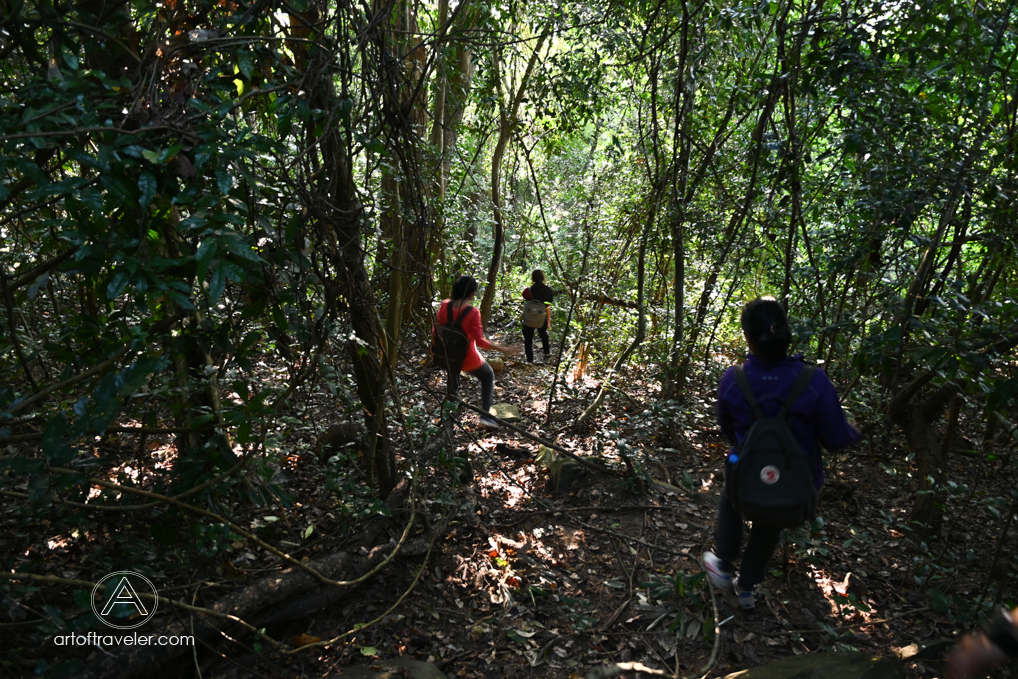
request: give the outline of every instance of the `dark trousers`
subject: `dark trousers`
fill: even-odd
[[[480,384],[481,396],[481,406],[485,413],[488,413],[493,403],[494,381],[494,372],[490,365],[486,361],[478,368],[468,373],[477,378]],[[450,400],[456,400],[459,385],[460,371],[449,371],[447,374],[447,390]]]
[[[533,351],[533,342],[535,329],[538,332],[542,341],[542,349],[546,358],[550,353],[550,343],[547,325],[543,326],[539,328],[535,328],[524,325],[523,331],[526,359],[529,364],[534,361]]]
[[[748,542],[744,551],[739,569],[739,584],[742,589],[750,590],[764,578],[767,568],[780,539],[782,529],[753,525],[750,530]],[[723,490],[719,502],[718,521],[715,534],[716,555],[721,559],[723,568],[729,572],[734,572],[733,565],[742,550],[744,523],[742,517],[738,514]]]

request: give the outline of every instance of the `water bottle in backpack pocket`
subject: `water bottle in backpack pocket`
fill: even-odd
[[[815,369],[812,365],[804,367],[796,378],[776,417],[764,417],[749,385],[743,366],[736,366],[736,381],[753,410],[754,420],[745,437],[725,466],[725,488],[727,496],[744,519],[762,525],[779,528],[794,527],[815,517],[818,497],[807,456],[801,448],[787,421],[792,405],[807,387]]]

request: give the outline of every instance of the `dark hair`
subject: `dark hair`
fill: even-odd
[[[543,284],[545,279],[545,275],[543,271],[539,269],[532,271],[532,282],[535,284]]]
[[[460,275],[453,284],[451,295],[451,299],[458,300],[462,300],[474,294],[478,287],[478,283],[472,276],[466,275]]]
[[[741,315],[741,325],[744,332],[754,345],[755,353],[765,359],[776,360],[784,357],[791,342],[792,336],[786,313],[781,304],[771,297],[758,297],[745,305]]]

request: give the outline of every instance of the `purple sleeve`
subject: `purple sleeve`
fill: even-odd
[[[725,399],[725,395],[734,383],[734,368],[729,368],[723,376],[720,382],[718,392],[717,410],[719,426],[722,432],[733,446],[737,443],[733,418],[727,407]]]
[[[818,369],[819,391],[816,410],[816,420],[815,425],[818,439],[822,446],[828,450],[839,450],[857,443],[861,437],[860,433],[848,423],[846,416],[834,387],[827,376],[822,370]]]

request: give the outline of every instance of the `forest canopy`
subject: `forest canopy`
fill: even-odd
[[[279,480],[300,453],[316,458],[343,536],[360,536],[365,516],[383,517],[400,536],[433,456],[455,458],[441,406],[443,385],[426,363],[435,311],[460,273],[482,282],[476,302],[488,333],[514,336],[531,270],[543,269],[555,291],[553,375],[540,389],[544,409],[531,434],[548,443],[569,426],[624,454],[606,466],[631,480],[656,474],[647,456],[676,454],[695,411],[708,414],[718,373],[745,353],[738,312],[754,296],[772,295],[787,307],[794,331],[793,351],[822,366],[854,409],[872,450],[896,438],[912,484],[907,516],[927,540],[940,532],[954,492],[950,472],[957,438],[1012,441],[1018,426],[1018,268],[1015,200],[1018,196],[1018,13],[1006,2],[769,0],[736,4],[713,0],[483,1],[163,0],[0,0],[0,480],[5,528],[1,589],[11,601],[29,601],[43,583],[18,574],[56,577],[47,543],[67,542],[79,584],[130,564],[208,570],[237,547],[253,511],[285,515],[308,501]],[[627,399],[658,418],[639,446],[607,436],[602,413],[618,413]],[[54,608],[45,630],[94,624]],[[322,436],[335,424],[348,448],[321,455]],[[1001,475],[1014,479],[1008,452]]]

